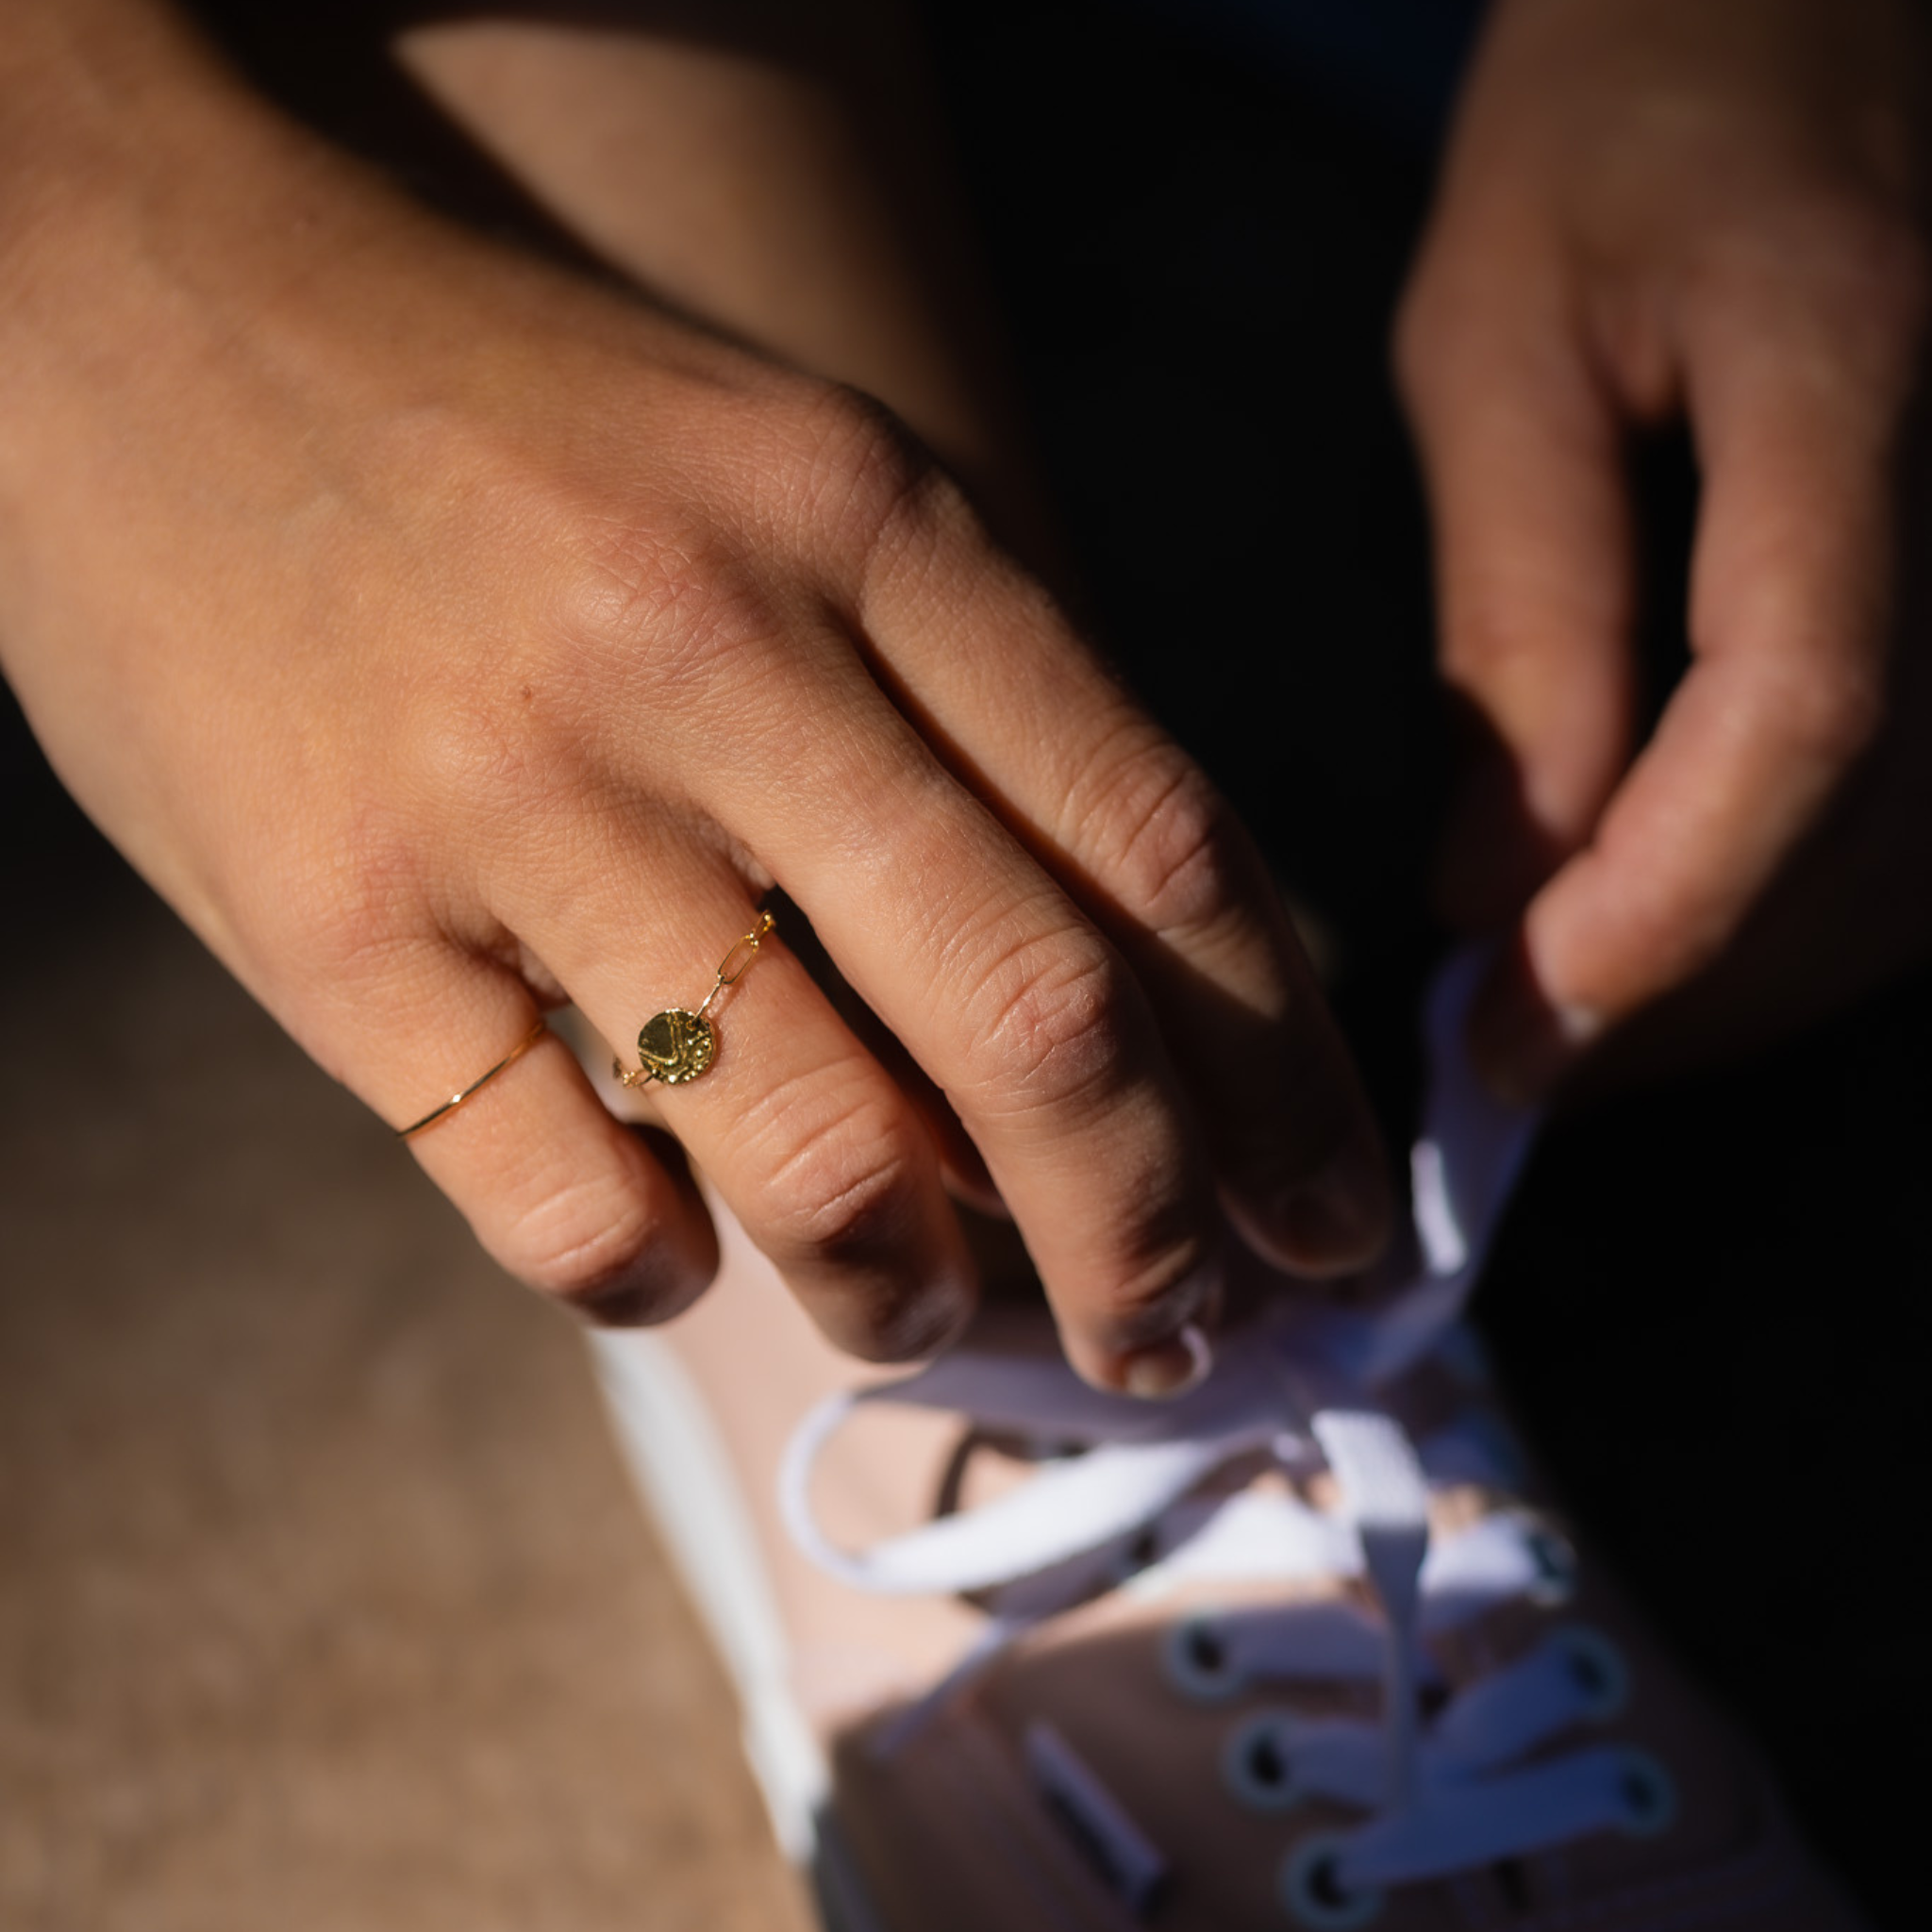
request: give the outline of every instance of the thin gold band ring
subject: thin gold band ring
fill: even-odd
[[[540,1016],[527,1035],[501,1059],[468,1086],[409,1125],[395,1131],[399,1140],[408,1141],[441,1121],[462,1107],[488,1084],[524,1056],[548,1030],[544,1020]]]

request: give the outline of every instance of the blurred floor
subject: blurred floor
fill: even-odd
[[[458,1927],[788,1932],[807,1924],[738,1756],[730,1698],[625,1483],[572,1325],[502,1278],[378,1123],[317,1072],[147,893],[80,843],[85,890],[8,876],[12,936],[0,981],[0,1923],[14,1932]]]

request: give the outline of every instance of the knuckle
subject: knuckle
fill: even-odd
[[[972,1308],[971,1285],[933,1251],[925,1220],[924,1135],[898,1096],[861,1085],[812,1112],[801,1104],[802,1085],[792,1081],[774,1094],[747,1130],[763,1171],[756,1238],[784,1271],[808,1288],[813,1317],[839,1347],[864,1359],[896,1362],[928,1356],[956,1338]]]
[[[1177,1201],[1141,1224],[1137,1241],[1101,1298],[1098,1310],[1122,1346],[1131,1347],[1170,1331],[1175,1321],[1198,1313],[1213,1255],[1212,1243],[1182,1224],[1181,1204]]]
[[[812,412],[817,438],[813,456],[822,474],[850,487],[873,493],[870,500],[891,505],[915,486],[930,467],[918,442],[897,416],[874,397],[848,386],[831,385],[820,397]]]
[[[467,693],[442,692],[435,708],[411,721],[407,763],[421,795],[440,803],[456,802],[465,814],[515,815],[564,783],[569,740],[564,734],[553,734],[508,690]]]
[[[559,581],[552,618],[557,631],[588,658],[580,660],[584,673],[615,667],[628,688],[641,670],[649,676],[660,703],[674,704],[742,671],[746,658],[769,646],[780,627],[770,601],[741,552],[723,532],[693,518],[666,521],[628,520],[584,534]]]
[[[633,1321],[659,1319],[683,1305],[689,1288],[641,1199],[612,1199],[609,1189],[591,1180],[559,1184],[521,1215],[497,1248],[498,1258],[518,1277],[541,1292],[590,1315]]]
[[[783,1088],[768,1098],[763,1114],[769,1124],[762,1137],[752,1124],[753,1140],[763,1140],[762,1222],[771,1239],[789,1254],[810,1257],[814,1265],[834,1271],[871,1262],[908,1238],[919,1216],[919,1176],[912,1140],[900,1110],[874,1095],[860,1095],[813,1109],[798,1105],[798,1095]]]
[[[268,957],[299,963],[302,977],[320,988],[347,988],[359,1005],[415,978],[425,941],[422,909],[425,892],[420,841],[373,807],[359,810],[339,845],[279,854],[273,890],[261,895],[255,924]]]
[[[1163,935],[1202,932],[1224,918],[1241,902],[1244,887],[1253,885],[1245,840],[1230,808],[1203,772],[1177,747],[1163,741],[1134,756],[1103,781],[1085,829],[1099,857],[1105,878],[1131,913]]]
[[[1134,996],[1122,965],[1097,936],[1062,933],[1024,942],[985,976],[977,1000],[972,1058],[981,1070],[976,1080],[990,1112],[1056,1110],[1103,1098],[1122,1085],[1134,1039]]]
[[[794,522],[801,514],[839,546],[862,557],[874,550],[887,534],[924,518],[948,492],[944,477],[913,435],[882,403],[854,389],[827,384],[797,419],[790,461],[779,467],[789,483],[786,512]]]
[[[937,569],[971,558],[984,561],[985,531],[964,492],[898,419],[870,398],[835,391],[814,449],[807,483],[808,509],[830,550],[831,575],[856,596],[860,613],[870,593],[887,582],[904,588]]]

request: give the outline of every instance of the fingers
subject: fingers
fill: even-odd
[[[732,691],[691,693],[693,739],[711,746],[707,777],[725,831],[764,862],[804,911],[855,990],[913,1055],[970,1133],[1039,1266],[1074,1367],[1106,1387],[1183,1379],[1195,1363],[1180,1331],[1200,1316],[1214,1292],[1222,1222],[1197,1133],[1141,991],[1118,953],[981,802],[944,770],[841,638],[813,655],[788,648],[741,655]],[[801,1064],[760,1074],[781,1145],[818,1103]],[[849,1101],[874,1148],[904,1145],[882,1094]],[[691,1109],[726,1102],[722,1073],[690,1089]],[[926,1188],[907,1181],[907,1159],[894,1158],[891,1199]],[[682,1094],[658,1100],[682,1138],[688,1132]],[[727,708],[736,733],[708,729],[712,705]],[[702,1128],[688,1142],[709,1169]]]
[[[410,1151],[471,1224],[485,1248],[512,1274],[598,1322],[620,1324],[666,1319],[701,1294],[717,1268],[716,1239],[694,1188],[658,1160],[640,1134],[612,1119],[562,1043],[547,1034],[463,1104],[409,1141]],[[535,1016],[528,993],[504,970],[426,939],[403,949],[379,984],[351,979],[323,1029],[342,1036],[341,1051],[322,1041],[320,1053],[391,1124],[407,1125],[482,1073],[528,1033]]]
[[[1441,849],[1437,892],[1444,913],[1465,931],[1493,931],[1511,921],[1556,869],[1587,842],[1629,756],[1634,700],[1628,644],[1634,607],[1633,542],[1613,401],[1580,358],[1568,320],[1527,291],[1484,308],[1468,320],[1443,320],[1425,298],[1410,306],[1398,339],[1398,364],[1424,470],[1434,532],[1441,674],[1457,702],[1457,791]]]
[[[680,1084],[655,1083],[641,1091],[833,1341],[862,1357],[897,1360],[930,1354],[954,1338],[972,1314],[974,1274],[942,1183],[938,1154],[916,1108],[836,1014],[777,931],[707,1012],[716,1054],[701,1076]],[[594,878],[572,878],[559,894],[512,889],[500,908],[536,945],[588,1018],[633,1069],[641,1024],[660,1009],[700,1008],[721,959],[758,917],[752,897],[729,867],[668,827],[641,820],[595,841],[605,857]]]
[[[1525,1091],[1549,1084],[1588,1041],[1616,1021],[1695,974],[1724,948],[1873,735],[1882,712],[1887,591],[1891,577],[1890,442],[1903,397],[1903,372],[1852,354],[1842,330],[1822,330],[1762,301],[1713,312],[1690,345],[1690,404],[1705,476],[1690,612],[1693,662],[1655,735],[1611,802],[1589,847],[1561,870],[1530,907],[1511,967],[1487,993],[1476,1019],[1479,1051],[1498,1079]]]
[[[1335,1273],[1371,1259],[1387,1233],[1391,1195],[1371,1114],[1258,854],[1203,773],[1106,673],[1036,586],[984,546],[954,507],[941,502],[880,557],[852,620],[881,643],[895,699],[976,796],[989,802],[1033,858],[1106,931],[1157,1018],[1161,1054],[1143,1046],[1149,1094],[1183,1091],[1229,1208],[1249,1239],[1278,1262],[1306,1273]],[[1112,1019],[1122,1047],[1145,1023],[1140,1004]]]

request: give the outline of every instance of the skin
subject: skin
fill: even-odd
[[[975,1284],[945,1180],[996,1187],[1038,1266],[1074,1364],[1099,1384],[1160,1394],[1197,1370],[1184,1330],[1212,1317],[1226,1224],[1272,1260],[1315,1274],[1359,1264],[1382,1240],[1389,1196],[1366,1107],[1258,858],[1202,774],[1111,680],[1038,582],[992,541],[963,493],[880,406],[682,318],[438,220],[292,125],[234,81],[170,11],[146,0],[12,0],[0,43],[0,635],[7,672],[58,769],[89,812],[316,1059],[394,1125],[415,1118],[567,995],[607,1039],[623,1043],[657,1006],[691,1001],[766,890],[780,884],[898,1051],[882,1061],[783,944],[771,945],[721,1010],[722,1054],[705,1079],[657,1095],[657,1111],[834,1339],[870,1357],[929,1352],[969,1318]],[[690,1182],[608,1112],[571,1056],[548,1041],[411,1148],[500,1261],[534,1285],[608,1319],[659,1320],[703,1291],[717,1248]],[[991,474],[968,411],[938,407],[974,380],[965,352],[939,343],[939,389],[904,382],[910,408]],[[939,282],[902,282],[918,358]]]
[[[1436,212],[1399,320],[1397,367],[1424,459],[1436,530],[1443,675],[1478,718],[1483,740],[1442,855],[1442,902],[1465,927],[1512,936],[1476,1012],[1474,1045],[1493,1085],[1533,1096],[1569,1079],[1662,1070],[1763,1037],[1932,950],[1924,896],[1927,724],[1917,611],[1900,611],[1899,465],[1924,348],[1927,282],[1921,218],[1924,53],[1911,7],[1872,0],[1506,0],[1493,13],[1460,110]],[[1692,663],[1646,743],[1637,744],[1631,635],[1638,592],[1626,452],[1631,434],[1674,419],[1688,424],[1703,480],[1688,611]]]
[[[1441,541],[1445,673],[1484,724],[1441,858],[1443,908],[1472,934],[1514,933],[1480,1010],[1475,1045],[1493,1084],[1519,1095],[1582,1094],[1752,1048],[1932,954],[1932,902],[1911,888],[1932,863],[1932,685],[1913,646],[1925,616],[1900,567],[1893,525],[1906,510],[1894,461],[1920,358],[1923,239],[1917,123],[1924,56],[1909,10],[1890,5],[1671,5],[1523,0],[1495,9],[1400,330],[1398,357],[1428,459]],[[409,37],[405,57],[481,142],[631,273],[749,328],[800,339],[799,360],[851,356],[899,306],[887,291],[893,246],[824,274],[832,249],[791,210],[748,228],[743,262],[720,252],[718,179],[735,206],[783,192],[749,138],[697,175],[658,162],[720,122],[714,62],[648,39],[468,24]],[[1638,765],[1628,632],[1637,597],[1624,458],[1629,437],[1689,415],[1711,489],[1692,628],[1703,666],[1652,757]],[[982,325],[977,351],[874,360],[859,379],[918,424],[1029,537],[1045,526]],[[1774,471],[1738,435],[1720,441],[1716,408],[1756,372],[1728,407],[1788,452]],[[939,371],[970,372],[966,421],[997,425],[991,461],[956,444],[959,391]],[[819,208],[860,208],[863,163]],[[909,98],[904,82],[852,92],[844,113],[880,97]],[[1727,730],[1739,741],[1727,772],[1705,741]],[[959,315],[973,277],[954,273],[946,312]],[[940,208],[916,225],[922,236],[958,232]],[[638,92],[675,65],[641,116]],[[774,101],[742,107],[769,129]]]
[[[1045,1279],[1076,1367],[1156,1393],[1191,1372],[1178,1331],[1212,1309],[1225,1221],[1268,1259],[1315,1273],[1357,1264],[1380,1239],[1388,1195],[1354,1082],[1254,853],[1198,772],[1121,692],[945,475],[837,379],[881,397],[963,476],[1005,540],[1052,571],[1053,548],[969,271],[942,247],[951,214],[877,72],[678,39],[479,24],[410,35],[402,57],[433,95],[645,296],[616,293],[436,221],[238,88],[165,8],[141,0],[11,0],[0,55],[0,652],[45,744],[83,804],[314,1056],[393,1124],[413,1118],[565,995],[620,1043],[656,1005],[691,999],[768,885],[781,882],[877,1023],[861,1038],[781,945],[729,997],[717,1069],[656,1108],[835,1337],[866,1355],[922,1353],[964,1321],[974,1285],[945,1191],[1004,1194]],[[1924,310],[1905,14],[1887,4],[1507,0],[1493,16],[1401,327],[1398,358],[1437,508],[1446,669],[1497,744],[1448,841],[1444,896],[1472,927],[1515,931],[1482,1008],[1478,1042],[1498,1083],[1532,1092],[1677,1014],[1774,1025],[1924,944],[1895,887],[1926,801],[1912,680],[1890,669],[1895,458]],[[716,1252],[695,1194],[547,1043],[413,1149],[497,1256],[534,1284],[608,1318],[661,1318],[702,1291]],[[1684,412],[1707,480],[1690,625],[1698,662],[1649,747],[1633,747],[1625,431]]]

